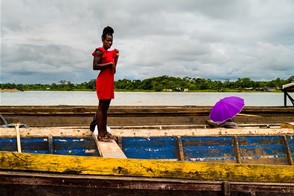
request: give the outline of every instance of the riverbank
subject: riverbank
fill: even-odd
[[[14,89],[0,89],[0,92],[20,92],[20,90]]]
[[[195,93],[211,93],[209,92],[216,93],[283,93],[282,91],[278,89],[262,90],[242,89],[234,89],[214,90],[182,90],[184,91],[176,90],[164,90],[160,91],[150,90],[143,90],[137,89],[133,90],[119,89],[115,89],[115,92],[151,92],[149,93],[158,92],[165,93],[173,92],[178,93],[176,92],[190,93],[188,92]],[[9,89],[0,89],[0,92],[95,92],[95,89],[82,89],[66,90],[62,90],[42,89],[27,90]]]

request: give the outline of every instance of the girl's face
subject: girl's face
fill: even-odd
[[[103,46],[106,50],[110,48],[111,48],[113,41],[113,37],[110,35],[106,35],[105,39],[102,39]]]

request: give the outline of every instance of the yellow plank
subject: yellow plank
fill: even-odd
[[[283,183],[287,182],[294,183],[294,166],[272,165],[249,165],[231,164],[188,162],[159,161],[155,160],[120,159],[110,158],[74,156],[51,155],[18,153],[8,152],[0,152],[0,169],[5,170],[35,171],[42,172],[71,173],[79,174],[98,175],[132,176],[145,177],[179,178],[201,180],[243,181],[266,182],[276,182]]]

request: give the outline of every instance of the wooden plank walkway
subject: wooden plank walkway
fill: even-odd
[[[111,140],[111,142],[104,142],[98,141],[97,136],[93,133],[92,132],[92,136],[95,141],[96,144],[99,152],[100,156],[106,158],[127,158],[123,151],[122,150],[114,140]]]

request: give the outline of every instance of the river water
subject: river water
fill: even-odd
[[[220,99],[229,96],[238,96],[244,98],[246,106],[284,106],[284,97],[283,93],[271,93],[267,92],[255,93],[240,93],[198,92],[115,92],[115,99],[111,103],[112,106],[212,106]],[[97,105],[98,101],[95,92],[57,91],[27,91],[23,92],[0,92],[0,101],[1,105],[10,106],[39,105],[48,105],[46,106],[55,105]],[[287,105],[290,105],[289,100]],[[291,94],[292,98],[293,94]]]

